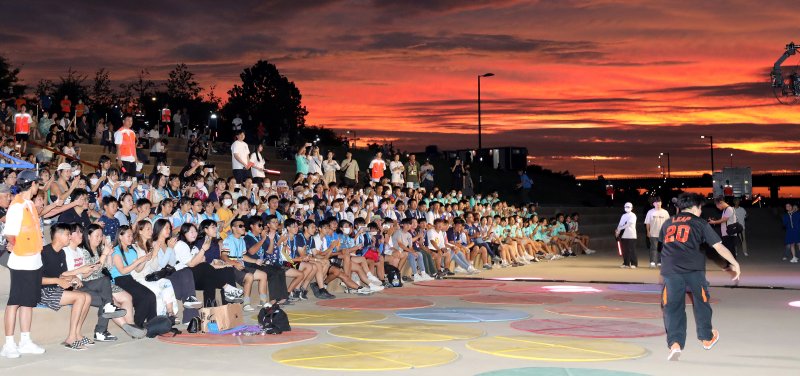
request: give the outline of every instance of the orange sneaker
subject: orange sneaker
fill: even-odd
[[[720,336],[718,330],[714,329],[713,328],[712,333],[713,335],[711,340],[703,340],[702,343],[704,349],[709,350],[714,347],[714,346],[718,341]]]
[[[680,346],[677,342],[672,344],[667,360],[670,361],[678,361],[682,351]]]

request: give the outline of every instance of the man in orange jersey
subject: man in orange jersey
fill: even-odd
[[[26,152],[29,135],[30,127],[33,121],[31,115],[27,113],[25,104],[18,107],[18,112],[14,115],[14,119],[16,140],[19,145],[20,143],[20,153],[23,154]]]
[[[39,302],[41,295],[42,265],[41,252],[43,248],[43,242],[39,216],[32,200],[37,194],[39,187],[38,173],[34,170],[24,170],[17,175],[17,186],[22,190],[14,198],[8,210],[3,235],[8,239],[7,247],[9,252],[8,267],[10,271],[10,283],[9,296],[4,318],[5,342],[0,355],[7,358],[17,358],[24,354],[41,354],[46,351],[34,343],[30,337],[33,309]],[[14,342],[14,333],[18,314],[19,315],[21,333],[19,345]]]
[[[683,193],[678,197],[677,206],[681,211],[664,223],[660,231],[659,240],[663,245],[661,275],[664,281],[662,293],[662,308],[669,349],[668,360],[678,360],[685,345],[686,335],[686,323],[685,302],[687,289],[692,293],[694,314],[698,338],[706,350],[710,350],[719,339],[719,332],[711,326],[712,309],[710,303],[709,284],[705,277],[706,253],[700,246],[705,243],[710,246],[721,256],[731,264],[731,270],[735,273],[733,280],[738,282],[740,275],[740,266],[729,250],[723,245],[721,239],[705,219],[700,218],[701,208],[704,203],[704,196],[694,193]]]
[[[136,151],[136,134],[131,129],[133,122],[133,117],[128,114],[123,118],[122,127],[114,133],[114,141],[117,146],[117,160],[121,167],[121,170],[125,176],[135,177],[137,171],[136,167],[139,162]]]

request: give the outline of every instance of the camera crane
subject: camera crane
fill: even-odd
[[[779,103],[789,105],[796,104],[800,98],[800,74],[797,66],[788,74],[784,77],[781,66],[788,58],[796,54],[799,46],[791,42],[785,46],[785,51],[780,58],[776,61],[770,74],[771,85],[773,89],[773,93]]]

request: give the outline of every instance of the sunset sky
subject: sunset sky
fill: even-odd
[[[242,69],[264,58],[297,84],[309,113],[307,123],[340,130],[355,129],[360,140],[387,140],[408,151],[421,151],[426,145],[437,144],[443,149],[477,147],[477,75],[492,71],[496,76],[482,79],[484,146],[526,146],[535,164],[584,176],[592,175],[594,157],[597,173],[610,176],[622,174],[657,175],[658,152],[670,152],[673,175],[708,172],[709,166],[708,142],[699,138],[703,133],[714,136],[716,168],[733,164],[761,171],[800,170],[800,106],[777,105],[768,82],[768,71],[790,40],[800,41],[797,1],[509,1],[408,0],[404,1],[188,1],[144,0],[119,4],[96,0],[78,2],[52,1],[7,1],[0,29],[1,53],[21,68],[26,84],[33,86],[40,77],[55,79],[70,67],[90,75],[99,67],[107,67],[115,81],[130,80],[140,68],[149,67],[153,78],[161,81],[176,63],[186,62],[204,87],[215,85],[217,94],[226,92],[237,80]],[[797,66],[800,57],[793,57],[785,65]]]

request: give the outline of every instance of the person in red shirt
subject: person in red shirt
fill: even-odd
[[[20,151],[23,155],[26,151],[27,147],[27,143],[29,136],[30,127],[33,121],[31,115],[26,112],[26,107],[24,104],[19,107],[19,112],[14,115],[14,119],[16,139],[19,145]]]
[[[171,130],[170,128],[172,117],[171,111],[167,103],[161,111],[161,118],[162,134],[170,135]]]
[[[75,106],[76,118],[80,118],[85,114],[86,110],[86,105],[79,98],[78,102],[79,103]]]
[[[27,103],[25,98],[21,96],[19,96],[15,101],[15,106],[18,110],[21,106],[27,105],[25,104]]]
[[[72,104],[67,95],[66,94],[62,100],[61,99],[60,105],[61,107],[61,111],[64,116],[69,117],[69,116],[71,112],[71,108]]]
[[[117,158],[118,162],[121,166],[121,170],[126,176],[135,177],[137,171],[138,157],[136,151],[136,136],[135,132],[131,130],[133,119],[132,115],[127,115],[123,118],[122,127],[114,133],[114,142],[117,146]]]

